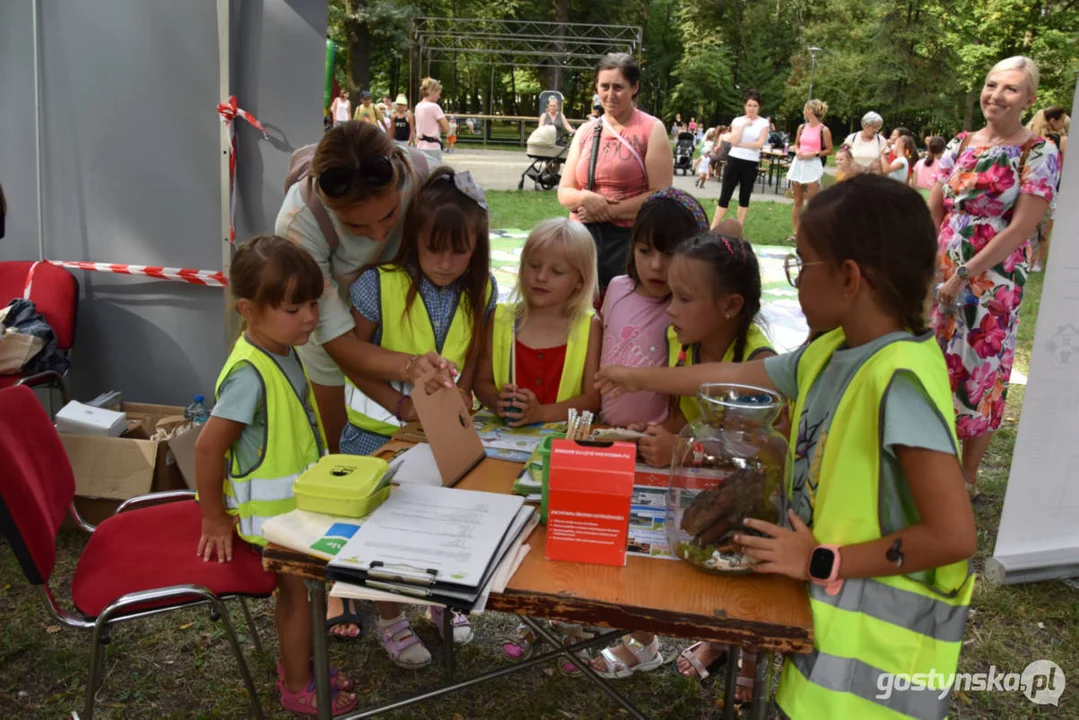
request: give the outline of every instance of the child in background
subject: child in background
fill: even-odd
[[[814,654],[787,657],[775,700],[789,718],[942,718],[948,713],[951,694],[944,686],[955,674],[975,579],[969,561],[976,547],[975,524],[960,464],[951,387],[944,358],[925,320],[925,302],[935,275],[936,231],[924,199],[908,186],[875,176],[860,176],[819,193],[803,215],[795,253],[788,258],[786,270],[815,339],[794,352],[758,362],[667,369],[601,368],[597,384],[604,392],[649,390],[685,394],[708,382],[738,383],[773,389],[794,400],[798,431],[790,437],[794,464],[786,495],[786,527],[749,519],[744,525],[766,536],[735,536],[757,562],[756,572],[782,574],[808,583],[814,626]],[[876,681],[879,673],[930,678],[882,697]],[[829,681],[837,675],[846,679],[840,687]]]
[[[553,218],[539,223],[529,235],[521,254],[518,284],[509,303],[498,305],[476,381],[476,396],[511,427],[566,420],[569,409],[598,412],[601,395],[594,389],[594,375],[599,365],[603,329],[591,306],[598,291],[596,250],[591,235],[581,223],[564,218]],[[503,654],[510,660],[524,660],[531,654],[535,638],[530,628],[522,623],[503,641]],[[552,628],[567,644],[590,637],[581,625],[552,622]],[[581,672],[573,663],[564,660],[560,666],[567,675]]]
[[[203,520],[197,554],[209,563],[216,555],[218,562],[231,561],[235,531],[241,539],[259,547],[268,544],[261,531],[264,520],[296,509],[290,484],[325,453],[326,444],[310,383],[293,346],[305,344],[318,323],[318,300],[324,288],[321,271],[308,253],[277,235],[254,238],[238,250],[230,267],[229,286],[246,324],[217,380],[215,406],[195,445],[196,480]],[[297,713],[316,715],[315,684],[312,675],[310,607],[303,579],[292,575],[279,575],[274,613],[280,648],[277,683],[283,707]],[[335,676],[333,715],[349,712],[357,704],[352,682]]]
[[[662,366],[668,362],[667,335],[668,322],[666,308],[671,292],[668,282],[668,272],[672,253],[684,240],[708,231],[708,218],[696,198],[671,186],[654,193],[641,206],[631,232],[631,250],[626,275],[613,278],[606,293],[601,313],[603,328],[601,365]],[[599,423],[623,428],[637,423],[662,422],[667,416],[668,396],[655,393],[641,392],[612,399],[602,398]]]
[[[847,180],[856,175],[863,173],[864,169],[854,160],[850,146],[844,144],[838,150],[836,156],[836,172],[835,174],[836,182],[841,182]]]
[[[696,161],[697,165],[694,169],[697,174],[697,179],[694,185],[699,188],[704,188],[709,175],[712,162],[712,146],[715,145],[714,139],[715,135],[715,129],[711,127],[705,135],[705,140],[700,146],[700,156]]]
[[[939,168],[935,164],[945,150],[946,144],[944,138],[939,136],[928,137],[926,155],[917,161],[911,175],[911,186],[917,189],[930,189],[935,181],[935,177]]]
[[[529,236],[521,253],[518,284],[509,302],[497,305],[488,340],[488,350],[480,360],[475,395],[511,427],[566,420],[569,409],[599,411],[600,396],[593,386],[593,377],[599,363],[603,327],[591,308],[597,289],[595,245],[583,224],[563,218],[554,218],[538,223]]]
[[[754,322],[760,309],[761,285],[759,264],[750,244],[740,237],[740,227],[736,221],[726,219],[716,230],[731,234],[701,234],[682,243],[674,251],[669,274],[671,298],[667,311],[671,324],[668,330],[669,365],[679,367],[720,362],[733,363],[761,359],[775,355],[764,332]],[[637,672],[654,670],[662,664],[657,637],[651,633],[638,631],[624,637],[618,645],[604,650],[592,663],[593,669],[604,678],[626,678]],[[644,430],[649,435],[638,442],[639,451],[648,464],[659,468],[670,465],[678,433],[686,423],[701,416],[693,392],[673,397],[671,412],[663,425],[649,423]],[[683,676],[704,680],[723,661],[727,648],[721,644],[699,641],[682,652],[676,667]],[[747,653],[737,688],[737,701],[744,702],[751,700],[756,656]]]
[[[497,300],[497,287],[490,272],[487,209],[483,192],[472,180],[470,174],[442,166],[433,171],[409,206],[398,251],[391,262],[363,270],[349,289],[358,338],[380,348],[417,359],[434,350],[455,368],[461,368],[456,384],[468,407],[472,406],[471,390],[489,317]],[[380,448],[401,425],[417,419],[409,385],[361,377],[346,379],[346,402],[349,422],[342,435],[341,453],[367,455]],[[380,618],[378,625],[383,644],[394,663],[409,670],[429,665],[431,656],[396,603],[377,603]],[[461,645],[471,641],[474,633],[466,615],[453,611],[454,641]],[[442,632],[442,608],[430,607],[431,622]]]
[[[453,152],[457,138],[458,128],[458,122],[455,114],[449,117],[449,122],[447,134],[447,152]]]

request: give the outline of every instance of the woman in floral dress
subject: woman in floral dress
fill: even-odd
[[[1015,57],[999,62],[987,75],[979,101],[987,123],[980,131],[959,134],[946,148],[930,198],[930,208],[939,227],[938,269],[940,280],[931,322],[948,365],[957,416],[958,437],[962,442],[962,468],[972,496],[977,494],[975,486],[979,464],[1002,418],[1015,349],[1019,316],[1030,260],[1029,238],[1055,193],[1060,166],[1055,145],[1031,134],[1021,123],[1022,114],[1034,104],[1039,75],[1036,64],[1027,57]]]

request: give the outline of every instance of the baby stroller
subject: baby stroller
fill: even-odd
[[[557,132],[555,127],[550,125],[535,129],[527,140],[527,155],[532,161],[528,168],[523,172],[518,185],[518,190],[522,190],[526,179],[530,179],[534,184],[534,188],[541,188],[547,190],[557,187],[561,179],[561,171],[569,145],[560,145],[556,143]]]
[[[693,155],[696,144],[694,135],[689,132],[682,132],[677,135],[674,151],[674,171],[682,170],[684,175],[691,174],[693,167]]]

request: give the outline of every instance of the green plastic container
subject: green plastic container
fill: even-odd
[[[540,519],[542,523],[546,524],[548,507],[549,489],[550,460],[553,441],[557,439],[563,439],[563,435],[552,435],[545,438],[536,451],[542,462]]]
[[[384,502],[390,494],[390,484],[382,481],[390,466],[385,460],[376,457],[340,454],[330,454],[323,457],[296,480],[294,487],[297,509],[324,514],[356,518],[364,517]]]

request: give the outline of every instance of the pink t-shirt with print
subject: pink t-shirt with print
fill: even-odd
[[[603,337],[600,367],[611,364],[638,367],[660,367],[668,365],[666,334],[669,322],[666,313],[667,300],[646,297],[635,292],[634,281],[624,274],[611,280],[606,293],[602,310]],[[600,423],[622,427],[638,422],[661,422],[666,419],[669,402],[668,395],[643,391],[612,398],[604,396],[601,400]]]

